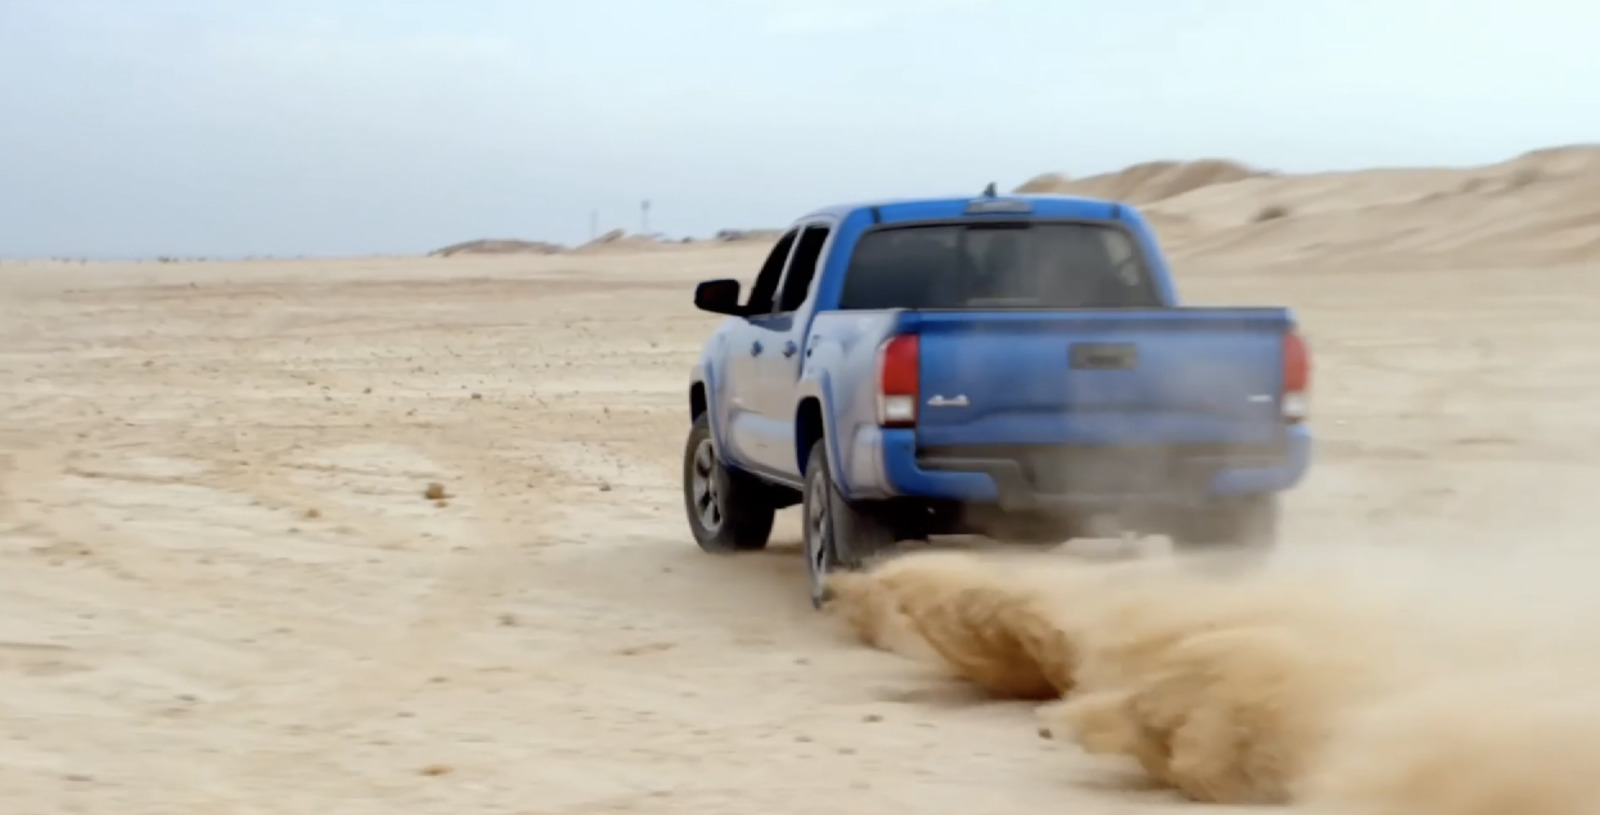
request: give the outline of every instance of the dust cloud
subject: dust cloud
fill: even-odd
[[[867,643],[909,655],[908,634],[921,638],[953,674],[1001,697],[1051,701],[1038,709],[1042,734],[1073,742],[1086,753],[1132,759],[1154,780],[1198,801],[1231,804],[1290,804],[1308,812],[1350,815],[1472,815],[1600,812],[1600,653],[1591,646],[1600,634],[1600,600],[1587,587],[1600,557],[1568,547],[1452,549],[1448,544],[1384,548],[1353,544],[1289,551],[1248,571],[1208,569],[1197,555],[1094,564],[1059,555],[910,553],[863,574],[839,576],[828,611],[846,618]]]

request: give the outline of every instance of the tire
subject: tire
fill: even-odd
[[[683,487],[686,515],[693,536],[703,551],[720,554],[764,549],[769,541],[776,511],[767,486],[750,475],[726,468],[717,457],[706,414],[695,417],[685,445],[683,468]]]
[[[1190,551],[1220,551],[1265,553],[1275,549],[1278,543],[1280,512],[1277,495],[1268,494],[1220,501],[1185,514],[1172,538],[1179,549]]]
[[[806,485],[802,502],[804,515],[803,536],[808,581],[813,606],[820,609],[827,599],[826,576],[833,571],[858,569],[866,558],[893,545],[897,541],[893,529],[879,514],[866,507],[844,500],[835,486],[827,459],[824,441],[820,440],[812,446],[806,466]]]

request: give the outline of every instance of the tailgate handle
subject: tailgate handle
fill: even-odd
[[[1069,348],[1070,368],[1090,370],[1129,370],[1137,367],[1138,361],[1137,346],[1131,343],[1075,343]]]

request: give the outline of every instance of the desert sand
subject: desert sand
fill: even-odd
[[[162,813],[859,813],[1170,812],[1197,808],[1118,763],[1036,735],[1033,704],[987,700],[928,665],[864,647],[808,606],[794,510],[785,513],[770,551],[735,558],[702,555],[685,529],[678,483],[689,368],[717,318],[691,308],[693,281],[755,274],[765,243],[622,247],[593,253],[310,261],[92,264],[0,261],[0,769],[6,812]],[[1510,661],[1532,677],[1573,665],[1598,628],[1587,588],[1600,573],[1592,515],[1600,473],[1600,151],[1577,148],[1533,153],[1494,167],[1271,176],[1208,165],[1134,168],[1129,175],[1042,185],[1121,195],[1142,205],[1163,234],[1187,298],[1201,304],[1287,304],[1297,309],[1315,355],[1316,470],[1288,499],[1286,558],[1335,561],[1419,615],[1530,644]],[[1489,696],[1484,732],[1518,733],[1520,695]],[[1408,749],[1460,767],[1427,738],[1426,728],[1400,728]]]

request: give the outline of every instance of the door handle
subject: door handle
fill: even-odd
[[[762,342],[758,341],[753,341],[750,352],[752,356],[757,356],[761,354],[763,350]]]
[[[792,341],[786,341],[782,349],[783,356],[787,358],[793,356],[798,350],[797,345]]]

